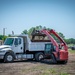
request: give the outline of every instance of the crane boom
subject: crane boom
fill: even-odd
[[[55,40],[51,35],[52,34],[56,36],[60,41],[62,46],[63,46],[65,51],[69,50],[68,49],[67,45],[63,39],[52,29],[51,30],[47,30],[44,29],[40,31],[42,32],[49,37],[49,38],[53,44],[55,47],[56,45],[56,50],[58,53],[59,47],[59,46],[57,42]]]

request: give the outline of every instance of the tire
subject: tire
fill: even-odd
[[[44,58],[44,54],[41,52],[35,54],[35,59],[36,61],[40,61]]]
[[[14,60],[14,55],[11,53],[6,53],[4,57],[4,62],[13,62]]]
[[[68,61],[66,60],[62,62],[64,63],[62,64],[67,64]]]
[[[0,59],[0,62],[4,62],[4,59]]]
[[[56,64],[57,62],[56,58],[55,58],[54,54],[51,55],[52,63]]]
[[[68,60],[63,60],[65,61],[58,61],[58,64],[67,64]]]

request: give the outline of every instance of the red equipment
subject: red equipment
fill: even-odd
[[[68,57],[68,49],[67,45],[63,39],[53,30],[44,30],[46,29],[40,31],[40,33],[42,33],[49,37],[49,38],[53,44],[56,48],[56,51],[54,52],[53,53],[57,61],[61,61],[65,63],[67,63]],[[53,34],[60,40],[60,44],[57,43],[55,39],[50,35]],[[61,49],[58,47],[61,46]]]

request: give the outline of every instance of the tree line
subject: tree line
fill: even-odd
[[[67,44],[75,44],[75,39],[74,38],[70,38],[68,39],[63,39],[65,40]]]
[[[40,26],[32,27],[28,30],[24,29],[26,30],[23,30],[21,34],[28,34],[30,36],[32,32],[34,29],[37,30],[45,29],[50,30],[52,28],[48,28],[44,26],[38,25]],[[59,36],[63,38],[67,44],[75,44],[75,39],[73,38],[66,39],[63,33],[59,32],[56,32],[60,35]],[[10,35],[7,36],[0,35],[0,40],[4,40]],[[55,39],[55,40],[59,41],[58,40],[54,35],[52,35]]]

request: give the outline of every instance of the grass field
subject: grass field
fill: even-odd
[[[51,64],[47,62],[44,63],[38,62],[33,61],[35,60],[31,61],[27,60],[23,61],[18,61],[11,63],[5,63],[1,62],[0,65],[0,75],[75,75],[75,50],[69,50],[69,59],[67,64]]]
[[[75,50],[72,50],[70,49],[68,50],[70,54],[75,54]]]

